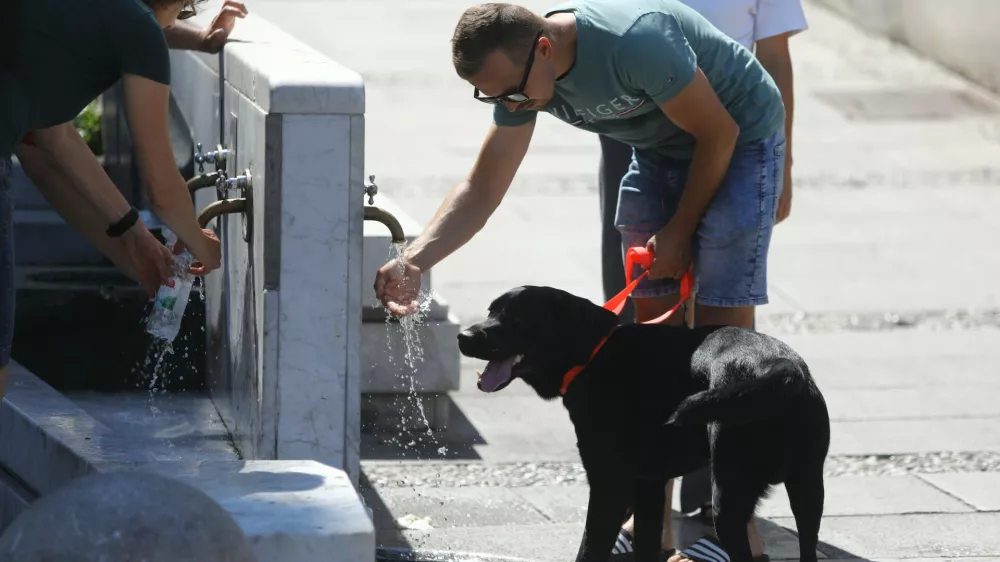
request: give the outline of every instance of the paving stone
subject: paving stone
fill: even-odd
[[[901,329],[882,332],[856,332],[793,334],[767,332],[792,346],[809,364],[811,372],[824,392],[830,389],[858,390],[871,389],[933,389],[932,396],[942,389],[980,388],[991,395],[1000,389],[996,365],[1000,363],[1000,331],[992,329],[924,331]]]
[[[403,488],[384,488],[376,492],[365,491],[366,503],[373,508],[376,528],[380,530],[394,529],[402,518],[410,516],[420,519],[429,518],[428,523],[432,529],[460,527],[481,527],[548,523],[547,519],[531,503],[509,490],[497,488],[436,488],[422,487],[417,489]]]
[[[515,493],[536,508],[551,521],[558,524],[569,523],[576,523],[581,524],[585,522],[589,497],[589,486],[583,485],[575,485],[571,486],[535,486],[510,489]]]
[[[942,451],[1000,451],[1000,426],[995,418],[973,418],[969,419],[944,419],[926,420],[922,419],[849,422],[832,422],[830,454],[872,455],[916,453]]]
[[[1000,557],[1000,513],[963,513],[959,514],[931,514],[831,517],[824,518],[820,533],[820,549],[833,558],[931,558]],[[771,521],[794,530],[794,520],[787,518],[776,518]]]
[[[947,493],[959,499],[980,511],[1000,511],[1000,473],[969,472],[969,473],[935,474],[924,474],[919,477]]]
[[[442,550],[458,552],[486,553],[497,556],[513,556],[541,562],[562,562],[575,559],[582,536],[583,524],[551,524],[542,526],[538,525],[497,526],[481,527],[475,529],[475,535],[471,535],[469,529],[461,528],[435,529],[429,532],[417,531],[404,531],[400,538],[411,548]]]
[[[826,477],[825,484],[824,517],[852,515],[871,515],[912,513],[970,512],[971,507],[913,476],[887,477],[861,476]],[[764,517],[792,517],[785,488],[781,485],[775,487],[770,497],[764,501],[758,511],[758,515]]]
[[[833,421],[915,420],[978,418],[988,418],[1000,424],[1000,402],[994,393],[1000,391],[1000,386],[955,385],[940,388],[932,393],[925,388],[839,389],[828,389],[823,391]]]

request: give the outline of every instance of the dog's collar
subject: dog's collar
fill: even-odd
[[[598,343],[585,364],[576,366],[572,368],[564,374],[563,381],[560,391],[561,396],[565,394],[569,386],[573,381],[589,364],[597,354],[610,337],[614,330],[613,328],[610,333],[599,341]]]
[[[648,275],[653,259],[652,253],[642,247],[633,247],[628,249],[625,259],[626,287],[602,306],[619,316],[628,298],[641,280]],[[680,282],[681,295],[679,300],[671,309],[661,316],[654,319],[642,322],[642,324],[655,324],[662,323],[675,313],[684,302],[691,298],[694,287],[693,265],[688,268]],[[564,374],[560,394],[564,395],[572,381],[586,368],[613,333],[614,327],[609,334],[600,340],[586,363],[572,368]],[[639,265],[645,268],[644,272],[633,280],[632,276],[634,265]]]

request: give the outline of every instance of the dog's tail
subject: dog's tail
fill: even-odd
[[[683,400],[667,423],[677,425],[690,425],[714,422],[735,423],[749,423],[781,416],[792,399],[800,394],[806,387],[807,383],[800,366],[791,360],[780,359],[772,363],[764,375],[754,379],[696,393]]]

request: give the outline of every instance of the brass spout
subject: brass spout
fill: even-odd
[[[222,200],[216,201],[206,206],[198,215],[198,221],[201,227],[205,228],[210,221],[216,217],[224,214],[241,213],[246,212],[247,208],[247,200],[243,198],[233,198],[235,199]]]
[[[192,193],[199,189],[207,187],[215,186],[221,176],[221,175],[218,171],[206,174],[202,174],[193,178],[186,183],[190,193]]]
[[[378,207],[370,206],[364,206],[364,220],[371,220],[380,222],[386,226],[389,230],[392,238],[392,243],[400,243],[407,242],[402,228],[398,220],[390,213]]]

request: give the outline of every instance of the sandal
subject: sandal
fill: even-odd
[[[716,538],[709,536],[704,536],[686,548],[679,551],[678,554],[686,558],[695,562],[730,562],[730,558]],[[769,556],[764,554],[753,559],[754,562],[770,562]]]
[[[634,558],[633,538],[631,534],[624,529],[620,529],[615,545],[609,558],[609,562],[631,562]],[[676,554],[676,549],[661,550],[660,561],[664,562],[668,559]]]

